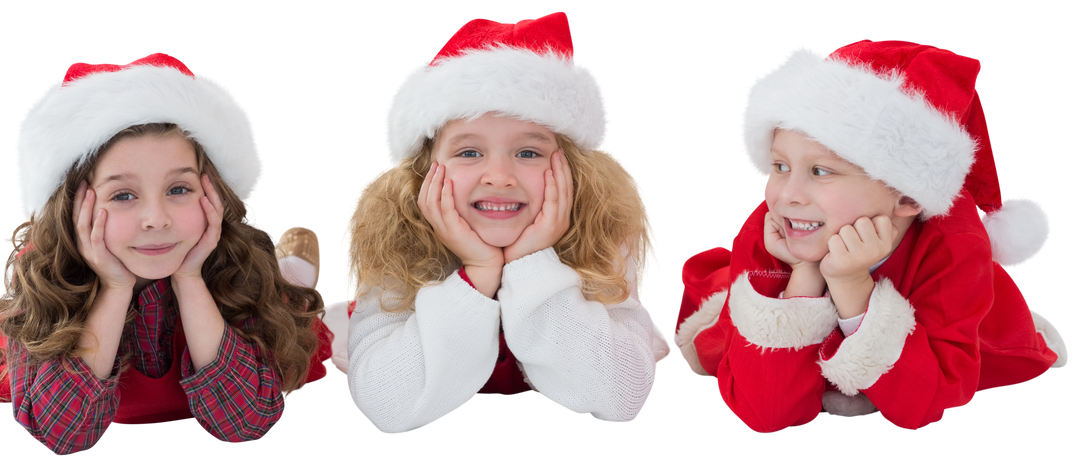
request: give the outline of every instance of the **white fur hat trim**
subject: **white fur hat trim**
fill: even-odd
[[[527,49],[500,46],[489,49],[472,50],[462,55],[444,59],[416,71],[406,80],[394,98],[389,115],[389,142],[392,160],[399,161],[415,155],[426,139],[434,138],[438,130],[449,121],[460,119],[475,119],[489,112],[540,124],[568,137],[584,150],[596,149],[603,140],[605,125],[604,111],[599,89],[593,77],[585,70],[575,66],[570,58],[554,53],[541,55]]]
[[[105,143],[120,131],[134,125],[150,123],[174,123],[202,146],[227,184],[243,199],[250,194],[261,171],[248,118],[224,89],[203,77],[194,79],[173,68],[152,66],[134,66],[117,71],[91,74],[62,86],[58,83],[34,106],[23,123],[18,146],[19,163],[25,213],[29,216],[42,207],[63,182],[66,173],[76,164],[83,164]]]
[[[767,174],[771,169],[771,145],[775,128],[800,131],[864,170],[873,178],[882,181],[920,204],[927,218],[946,214],[960,191],[973,160],[977,145],[953,118],[940,112],[919,95],[903,89],[904,78],[901,74],[881,75],[866,68],[838,60],[826,59],[807,51],[798,51],[782,66],[762,79],[752,88],[745,116],[744,138],[752,161],[760,171]]]

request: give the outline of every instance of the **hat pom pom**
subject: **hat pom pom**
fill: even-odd
[[[983,220],[984,224],[989,235],[994,260],[1003,265],[1011,265],[1018,264],[1028,259],[1040,250],[1048,235],[1049,229],[1047,216],[1037,204],[1028,200],[1010,200],[1005,202],[999,210],[987,214]]]

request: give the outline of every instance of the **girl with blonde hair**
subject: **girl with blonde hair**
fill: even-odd
[[[612,157],[596,150],[604,133],[604,116],[598,88],[590,75],[572,63],[572,46],[566,15],[558,13],[510,25],[475,19],[460,29],[430,65],[414,73],[397,93],[390,115],[390,149],[398,165],[371,183],[363,193],[352,221],[351,262],[360,290],[350,322],[348,379],[356,405],[383,431],[398,432],[422,426],[453,410],[479,391],[509,394],[534,389],[567,408],[608,420],[631,420],[637,415],[651,389],[656,361],[668,351],[636,294],[636,278],[648,244],[646,215],[632,179]]]

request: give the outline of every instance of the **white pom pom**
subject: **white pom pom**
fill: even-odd
[[[1010,200],[1005,202],[1000,210],[986,215],[983,221],[990,238],[994,260],[1003,265],[1012,265],[1021,263],[1036,254],[1044,243],[1048,235],[1049,229],[1047,216],[1037,204],[1028,200]]]

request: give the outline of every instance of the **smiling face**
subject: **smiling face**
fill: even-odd
[[[194,149],[191,143],[176,133],[160,136],[139,136],[120,139],[100,155],[88,184],[96,193],[94,214],[101,208],[107,212],[104,240],[107,249],[141,280],[157,280],[172,275],[206,230],[207,222],[199,200],[204,196]]]
[[[776,130],[772,145],[773,170],[770,174],[765,193],[766,202],[770,212],[783,218],[784,234],[788,248],[795,257],[804,261],[819,262],[829,251],[828,240],[844,226],[852,224],[861,217],[889,216],[902,233],[920,210],[912,202],[880,181],[872,180],[861,168],[846,161],[821,144],[796,131]]]
[[[542,208],[545,188],[545,172],[551,168],[551,156],[559,149],[555,134],[544,126],[511,118],[487,114],[472,121],[460,120],[452,121],[443,126],[436,138],[433,150],[435,160],[446,167],[446,180],[452,180],[455,206],[459,214],[486,244],[498,247],[511,245],[533,221]]]

